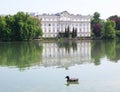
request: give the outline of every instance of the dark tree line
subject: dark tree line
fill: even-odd
[[[0,41],[15,41],[13,40],[19,41],[26,40],[30,40],[37,36],[42,36],[43,32],[42,34],[41,24],[41,21],[38,19],[34,17],[31,17],[28,13],[18,12],[18,13],[12,16],[10,15],[4,16],[0,16]]]

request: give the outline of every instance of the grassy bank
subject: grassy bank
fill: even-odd
[[[86,40],[92,40],[92,38],[90,37],[83,37],[79,38],[45,38],[33,39],[36,40],[43,42],[57,42],[55,41],[60,42],[69,41],[73,41]]]

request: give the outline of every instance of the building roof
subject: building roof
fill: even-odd
[[[67,11],[62,11],[64,12],[61,12],[53,14],[46,13],[40,14],[33,14],[36,16],[53,16],[51,17],[60,16],[68,16],[71,17],[69,16],[73,17],[71,16],[76,17],[90,17],[90,15],[84,15],[86,16],[79,14],[75,14],[77,15],[72,14]]]

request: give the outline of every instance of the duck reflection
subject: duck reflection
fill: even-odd
[[[66,85],[65,83],[66,86],[75,85],[79,85],[79,82],[78,81],[72,82],[67,81]]]

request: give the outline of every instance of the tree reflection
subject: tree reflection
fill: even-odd
[[[74,49],[73,50],[73,51],[77,51],[77,43],[74,41],[66,41],[64,42],[59,42],[58,45],[59,48],[65,48],[65,51],[69,53],[70,53],[70,48]]]
[[[120,59],[120,41],[114,41],[114,44],[110,44],[111,46],[111,53],[109,57],[111,61],[116,62],[118,62]]]
[[[104,46],[105,44],[105,51],[107,58],[111,60],[117,57],[116,56],[116,54],[115,56],[116,52],[115,48],[116,50],[116,44],[117,46],[116,41],[105,41],[104,44],[105,42]]]
[[[37,43],[31,42],[14,42],[10,43],[0,43],[0,65],[3,66],[8,66],[17,67],[21,69],[23,69],[27,67],[29,67],[34,64],[39,63],[43,62],[42,61],[42,50],[43,48],[41,44],[40,47]]]
[[[101,61],[101,58],[107,57],[110,61],[114,62],[118,62],[120,59],[120,42],[115,40],[111,41],[105,40],[107,41],[100,41],[96,40],[98,41],[82,41],[78,42],[72,41],[62,42],[55,44],[57,43],[50,43],[46,45],[43,43],[40,44],[39,42],[8,42],[0,43],[0,66],[3,66],[16,67],[20,69],[25,69],[34,65],[41,65],[45,66],[46,65],[66,67],[67,70],[69,66],[72,66],[76,64],[82,64],[86,62],[89,63],[92,59],[92,62],[96,65],[100,65]],[[44,50],[43,48],[44,45]],[[52,56],[49,56],[50,55]]]
[[[93,61],[95,65],[99,65],[101,60],[100,61],[101,58],[106,56],[110,61],[114,62],[118,62],[119,59],[120,61],[120,46],[119,48],[120,44],[119,42],[115,40],[109,41],[110,40],[106,40],[104,41],[93,41],[92,44],[91,54],[91,58],[94,59]]]
[[[93,41],[92,43],[91,56],[94,60],[94,64],[97,65],[101,64],[100,63],[100,58],[104,56],[104,48],[103,50],[104,44],[101,44],[104,42],[100,41]]]

